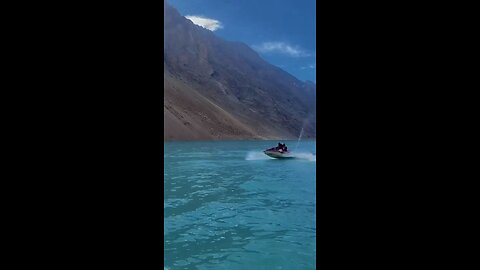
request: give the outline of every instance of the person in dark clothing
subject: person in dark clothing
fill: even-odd
[[[287,148],[286,144],[283,144],[279,142],[278,144],[279,145],[274,148],[276,151],[285,152],[289,149]]]

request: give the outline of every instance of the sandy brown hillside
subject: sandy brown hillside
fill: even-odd
[[[164,136],[165,140],[212,139],[241,139],[296,138],[305,124],[304,137],[315,137],[315,96],[316,88],[314,84],[301,82],[286,72],[264,61],[258,54],[243,43],[225,41],[219,38],[212,32],[195,25],[181,15],[173,8],[167,5],[165,9],[164,80],[164,117],[165,121]]]

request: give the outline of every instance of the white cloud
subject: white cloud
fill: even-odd
[[[283,42],[265,42],[260,45],[253,45],[252,47],[259,52],[268,53],[272,52],[273,53],[279,53],[288,55],[294,57],[305,57],[312,56],[304,50],[300,48],[297,46],[293,46]]]
[[[309,69],[316,69],[316,64],[309,64],[311,65],[301,67],[302,70]]]
[[[220,21],[213,19],[208,18],[200,16],[190,15],[186,16],[184,16],[195,24],[207,29],[211,31],[215,31],[223,27]]]

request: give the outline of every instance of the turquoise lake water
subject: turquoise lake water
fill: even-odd
[[[165,142],[164,163],[164,269],[300,269],[315,269],[316,259],[316,170],[315,141],[301,141],[295,152],[296,141],[285,141],[290,151],[299,158],[286,160],[271,159],[263,154],[262,150],[275,146],[279,141],[226,141],[222,142]]]

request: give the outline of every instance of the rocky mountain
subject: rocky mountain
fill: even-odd
[[[178,13],[178,11],[164,1],[165,10],[164,49],[164,140],[214,139],[278,139],[297,138],[304,126],[304,137],[316,137],[315,104],[316,86],[311,82],[302,82],[283,70],[266,62],[254,51],[243,43],[226,41],[216,36],[213,32],[196,25]]]

